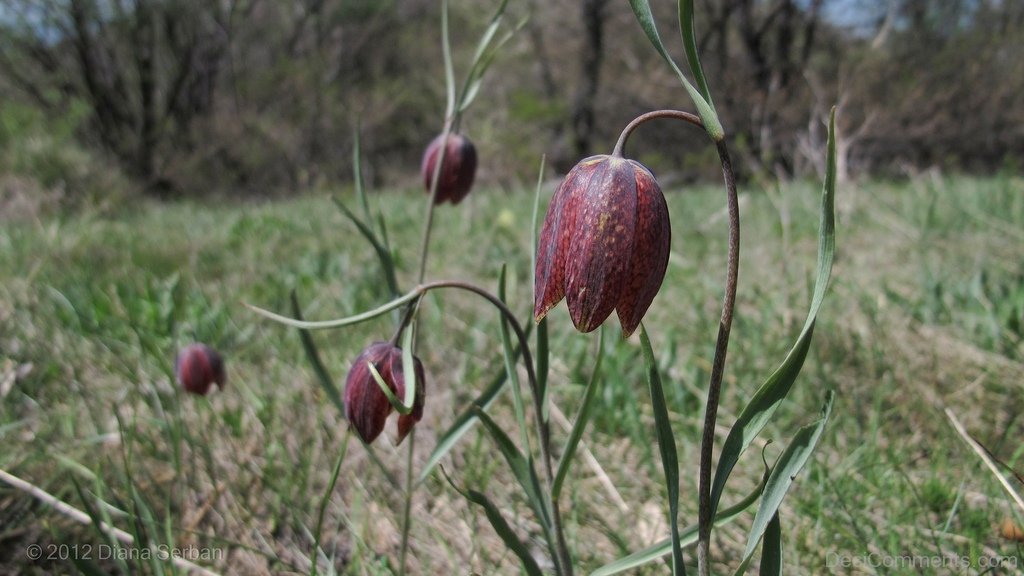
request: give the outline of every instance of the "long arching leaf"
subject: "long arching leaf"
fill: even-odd
[[[712,485],[711,498],[711,511],[715,511],[730,473],[741,455],[762,430],[791,389],[801,369],[809,349],[817,316],[824,298],[831,274],[835,248],[835,232],[834,209],[836,157],[835,146],[835,111],[833,108],[830,120],[827,153],[827,164],[826,177],[822,193],[817,264],[817,276],[811,304],[806,321],[796,342],[782,363],[767,379],[755,393],[733,425],[723,446]]]

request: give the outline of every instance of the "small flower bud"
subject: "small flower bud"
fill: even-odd
[[[600,155],[581,160],[567,175],[552,198],[540,233],[535,273],[535,319],[539,321],[565,297],[575,327],[582,332],[594,331],[615,309],[625,337],[636,329],[660,288],[667,267],[671,235],[667,205],[654,176],[642,164],[616,156]]]
[[[404,399],[405,387],[401,348],[382,342],[377,342],[366,348],[355,360],[347,376],[345,391],[345,413],[350,425],[366,443],[372,443],[382,432],[387,418],[394,408],[368,368],[371,363],[392,392],[398,399]],[[422,363],[414,356],[416,387],[412,411],[408,414],[399,416],[397,426],[397,443],[401,443],[412,428],[423,416],[425,378]]]
[[[175,375],[178,382],[187,392],[205,396],[209,391],[212,384],[216,383],[222,389],[226,383],[226,375],[223,358],[212,348],[202,343],[194,343],[181,350],[176,360],[175,367]]]
[[[477,163],[477,156],[475,148],[468,138],[460,134],[453,133],[448,136],[446,149],[439,177],[435,205],[448,201],[456,205],[469,193],[474,180]],[[438,155],[442,148],[442,135],[438,135],[428,146],[424,154],[421,166],[421,172],[427,193],[431,190]]]

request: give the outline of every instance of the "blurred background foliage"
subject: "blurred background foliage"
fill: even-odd
[[[349,182],[352,133],[359,128],[371,186],[415,186],[422,148],[441,129],[444,91],[439,32],[440,2],[423,0],[6,0],[0,10],[0,207],[10,214],[19,203],[35,207],[137,194],[165,197],[221,195],[268,196]],[[1024,141],[1024,3],[1001,0],[697,0],[698,36],[710,82],[745,178],[818,176],[825,133],[823,121],[831,104],[839,103],[840,176],[904,176],[931,169],[979,174],[1018,169]],[[683,90],[648,45],[625,2],[524,0],[510,4],[509,26],[528,20],[500,57],[462,126],[480,148],[482,182],[505,186],[533,179],[540,154],[547,154],[551,174],[562,173],[583,155],[609,151],[618,131],[634,116],[649,109],[688,106]],[[645,127],[628,150],[671,184],[719,178],[711,149],[689,127]],[[450,3],[456,68],[463,71],[493,8],[488,0],[457,0]],[[665,38],[675,38],[675,2],[655,2]]]

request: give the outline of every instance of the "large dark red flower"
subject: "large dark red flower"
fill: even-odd
[[[226,383],[226,373],[223,359],[219,353],[209,346],[199,343],[194,343],[181,350],[175,362],[175,375],[178,382],[187,392],[200,395],[206,395],[214,382],[222,389]]]
[[[460,134],[451,133],[447,139],[447,146],[441,167],[435,204],[440,204],[447,201],[457,204],[468,195],[474,180],[477,164],[477,156],[475,148],[469,139]],[[438,135],[428,146],[422,159],[421,172],[427,193],[430,192],[438,155],[442,148],[442,135]]]
[[[386,342],[377,342],[364,349],[352,365],[347,377],[345,391],[345,413],[350,425],[366,443],[372,443],[381,433],[388,417],[394,409],[369,369],[371,363],[397,398],[403,399],[405,394],[405,381],[402,363],[402,349]],[[422,363],[414,356],[416,387],[412,411],[408,414],[399,416],[397,426],[397,442],[401,443],[412,428],[423,416],[425,378]]]
[[[535,318],[538,322],[565,297],[574,326],[581,332],[594,331],[615,309],[625,337],[634,332],[660,288],[668,263],[671,233],[667,206],[663,195],[652,173],[639,163],[616,156],[600,155],[581,160],[567,175],[552,198],[540,234],[535,274]]]

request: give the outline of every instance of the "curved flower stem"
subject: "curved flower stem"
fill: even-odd
[[[628,138],[631,134],[639,125],[651,120],[659,118],[671,118],[685,121],[703,129],[704,127],[698,116],[688,112],[677,110],[657,110],[640,115],[632,121],[622,130],[613,150],[612,155],[618,157],[622,157],[622,151]]]
[[[543,418],[543,400],[538,384],[528,340],[525,332],[513,313],[501,299],[482,288],[468,283],[457,281],[438,281],[419,285],[417,291],[423,294],[432,289],[445,288],[454,288],[471,292],[480,296],[496,307],[505,318],[515,333],[519,343],[531,390],[541,453],[541,457],[543,461],[547,485],[547,493],[552,514],[553,530],[556,536],[557,565],[562,576],[571,576],[573,572],[571,561],[561,522],[560,511],[556,501],[550,500],[554,481],[554,474],[550,446],[550,430]]]
[[[740,243],[740,219],[734,172],[726,143],[723,139],[715,142],[720,158],[727,195],[729,222],[729,240],[724,301],[709,386],[701,444],[699,479],[698,540],[697,555],[699,576],[707,576],[711,573],[708,561],[710,536],[712,526],[710,488],[714,435],[721,388],[735,305],[738,274],[738,263]]]

